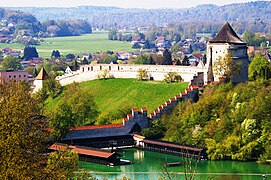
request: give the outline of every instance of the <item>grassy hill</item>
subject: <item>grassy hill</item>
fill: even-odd
[[[81,83],[80,85],[85,88],[92,92],[92,93],[101,113],[99,119],[108,116],[109,112],[113,117],[117,117],[120,111],[125,112],[130,112],[131,108],[140,108],[145,107],[148,109],[148,113],[150,113],[154,110],[160,105],[170,98],[174,97],[174,95],[178,94],[185,89],[189,85],[186,83],[178,83],[168,84],[164,82],[150,81],[138,81],[134,79],[109,79],[107,80],[95,80]],[[49,99],[47,102],[47,111],[55,110],[61,98],[60,97],[53,99]],[[118,118],[123,118],[122,116]]]
[[[64,55],[66,55],[70,53],[74,54],[85,53],[91,52],[92,53],[103,51],[107,51],[110,50],[115,52],[118,51],[134,51],[131,44],[127,42],[116,41],[112,41],[108,40],[108,34],[106,33],[94,33],[92,34],[88,34],[80,36],[57,37],[51,38],[46,38],[43,40],[47,43],[36,46],[34,47],[36,47],[40,57],[46,58],[50,58],[53,50],[58,50]],[[10,44],[0,43],[0,49],[7,47],[9,47],[13,49],[20,50],[24,48],[24,46],[20,44],[16,43]]]

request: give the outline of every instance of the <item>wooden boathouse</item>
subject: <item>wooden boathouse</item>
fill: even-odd
[[[50,150],[59,150],[61,151],[70,150],[79,154],[79,160],[96,163],[108,165],[116,165],[120,163],[120,159],[117,153],[113,152],[106,151],[104,150],[87,147],[77,146],[70,146],[66,144],[56,143],[49,147]]]
[[[177,144],[175,144],[163,141],[156,141],[144,139],[140,141],[139,140],[138,146],[143,149],[152,151],[170,154],[179,156],[184,157],[188,157],[197,158],[199,157],[205,159],[207,158],[207,155],[203,148],[200,148],[185,146]]]

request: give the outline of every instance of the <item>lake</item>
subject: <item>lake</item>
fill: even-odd
[[[104,179],[113,180],[117,177],[119,179],[124,176],[133,180],[156,180],[160,177],[167,177],[165,168],[163,166],[164,163],[183,162],[184,160],[177,156],[171,155],[131,148],[132,149],[124,149],[118,150],[118,153],[122,155],[121,159],[131,160],[133,164],[120,166],[111,167],[103,165],[92,163],[84,162],[80,161],[79,166],[85,170],[89,171],[99,179]],[[209,179],[246,180],[263,180],[262,174],[265,174],[269,177],[266,179],[271,179],[271,165],[258,164],[255,162],[248,162],[226,161],[211,161],[203,160],[198,163],[196,174],[196,179]],[[172,179],[184,179],[184,166],[170,167],[166,169],[170,175]],[[189,176],[191,174],[186,174]]]

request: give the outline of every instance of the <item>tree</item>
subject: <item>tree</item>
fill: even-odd
[[[69,179],[75,177],[74,170],[75,172],[78,168],[78,154],[70,150],[67,150],[63,151],[57,151],[50,153],[46,169],[50,174],[49,178],[52,179]]]
[[[256,56],[252,61],[249,66],[248,73],[249,79],[251,80],[255,80],[260,77],[261,78],[268,79],[270,76],[270,64],[268,60],[263,56]],[[265,73],[268,73],[266,78]],[[269,70],[269,74],[268,72]]]
[[[143,49],[150,49],[151,47],[151,43],[148,41],[150,40],[146,40],[143,46]]]
[[[26,60],[30,59],[37,58],[40,57],[38,55],[38,51],[37,53],[36,47],[28,46],[24,48],[24,55],[23,59],[28,59]]]
[[[117,30],[115,29],[110,29],[108,33],[108,36],[109,40],[117,40]]]
[[[50,119],[50,127],[55,130],[53,131],[55,132],[54,136],[58,138],[59,137],[66,133],[69,129],[69,128],[81,125],[92,124],[94,124],[95,120],[95,119],[99,114],[98,108],[90,91],[88,91],[80,87],[78,83],[72,83],[74,84],[69,85],[65,91],[64,92],[63,97],[59,106],[56,112],[54,112]]]
[[[60,83],[58,82],[60,81],[54,80],[56,79],[51,77],[49,78],[45,80],[44,79],[43,88],[47,93],[50,97],[54,98],[58,96],[62,91],[62,87]]]
[[[98,78],[101,79],[107,79],[111,77],[111,76],[108,69],[104,69],[103,71],[98,74]]]
[[[73,54],[67,54],[66,57],[66,59],[71,59],[71,60],[75,59],[75,55]]]
[[[132,48],[136,49],[140,49],[141,48],[140,44],[136,42],[136,43],[133,44]]]
[[[147,54],[142,54],[140,55],[132,61],[134,62],[132,63],[137,64],[155,64],[154,60],[153,60],[152,56],[151,56]]]
[[[182,65],[185,66],[189,66],[190,64],[188,57],[185,55],[183,60],[182,61]]]
[[[53,58],[60,58],[60,52],[57,50],[53,50],[51,56]]]
[[[232,54],[228,53],[223,57],[219,57],[217,61],[214,64],[214,74],[218,75],[217,76],[225,78],[226,81],[232,80],[233,76],[240,74],[241,62],[234,62],[233,59]]]
[[[6,70],[22,70],[23,68],[23,67],[17,58],[11,55],[9,55],[5,57],[1,63],[1,67],[2,65],[1,69]]]
[[[40,110],[37,105],[37,103],[30,93],[30,86],[23,82],[11,82],[8,84],[6,83],[0,84],[0,97],[1,101],[0,106],[0,165],[0,179],[44,179],[44,163],[47,159],[44,154],[44,150],[46,147],[43,142],[48,135],[43,130],[46,126],[46,119],[40,114]]]
[[[182,80],[182,77],[176,72],[168,72],[165,76],[164,81],[168,83],[177,82]]]
[[[162,65],[172,65],[172,59],[171,54],[168,49],[165,49],[164,53],[163,51],[163,60]]]
[[[149,75],[147,71],[147,70],[141,68],[138,70],[137,79],[140,80],[148,80],[149,79]]]

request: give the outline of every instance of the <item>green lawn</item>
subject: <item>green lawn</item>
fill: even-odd
[[[91,52],[92,53],[110,50],[115,52],[118,51],[134,51],[131,44],[127,42],[116,41],[112,41],[108,40],[108,34],[106,33],[94,33],[92,34],[88,34],[80,36],[59,37],[51,38],[46,38],[43,40],[47,43],[46,44],[42,44],[37,46],[36,47],[40,57],[46,58],[50,57],[53,50],[58,50],[64,55],[71,53],[75,54]],[[24,48],[22,45],[16,43],[12,44],[8,44],[0,43],[0,47],[1,49],[7,47],[9,47],[13,49],[20,50]]]
[[[85,88],[92,92],[93,95],[101,113],[101,116],[105,116],[106,114],[110,113],[114,114],[118,112],[118,109],[124,109],[139,108],[146,107],[148,110],[148,114],[149,114],[168,99],[173,97],[183,91],[189,85],[186,83],[176,83],[168,84],[164,82],[150,81],[138,81],[134,79],[110,79],[106,80],[95,80],[81,83],[80,85]],[[55,110],[60,98],[55,98],[57,99],[47,101],[47,110]]]

